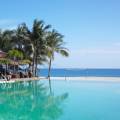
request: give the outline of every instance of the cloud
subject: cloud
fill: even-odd
[[[106,48],[102,47],[100,48],[94,48],[74,49],[70,50],[70,56],[68,58],[62,57],[63,56],[57,54],[56,56],[55,54],[55,58],[53,62],[52,63],[52,67],[61,68],[120,68],[120,47],[119,49],[113,48]],[[43,67],[48,67],[47,65]]]
[[[17,21],[13,19],[0,19],[0,28],[4,30],[5,29],[11,29],[16,28],[17,24],[18,26],[18,21]]]
[[[120,42],[115,42],[113,45],[117,47],[120,47]]]
[[[4,25],[7,24],[15,22],[12,20],[4,19],[0,19],[0,25]]]
[[[120,47],[119,49],[117,48],[85,48],[87,49],[83,49],[75,50],[71,51],[71,54],[120,54]]]

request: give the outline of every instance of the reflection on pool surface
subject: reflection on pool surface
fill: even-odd
[[[49,88],[47,87],[39,81],[33,81],[31,82],[24,82],[8,84],[1,84],[0,87],[0,120],[56,120],[61,116],[62,112],[61,104],[67,97],[68,96],[67,93],[57,96],[52,95],[49,91]]]
[[[51,83],[51,93],[50,90],[49,81],[38,81],[26,82],[22,82],[7,84],[6,85],[2,84],[0,86],[0,120],[120,120],[120,82],[96,82],[74,81],[64,81],[52,80]]]

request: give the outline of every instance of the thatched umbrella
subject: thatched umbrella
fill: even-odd
[[[13,60],[7,58],[0,58],[0,64],[4,66],[5,65],[6,67],[5,69],[6,69],[6,72],[9,69],[9,66],[13,65],[12,66],[18,66],[19,65],[19,63]],[[8,66],[8,65],[10,65]]]
[[[6,53],[0,50],[0,65],[3,67],[2,65],[6,65],[6,69],[7,68],[7,64],[10,62],[5,58],[7,55]]]
[[[9,59],[5,58],[0,58],[0,64],[10,64],[11,62]]]
[[[26,59],[27,60],[21,60],[19,61],[19,65],[22,65],[31,64],[31,61]]]
[[[8,65],[10,62],[10,60],[6,58],[0,58],[0,64],[2,68],[3,68],[4,65],[5,69],[2,69],[0,70],[5,72],[5,75],[7,73]],[[4,71],[4,70],[5,70],[6,71]]]

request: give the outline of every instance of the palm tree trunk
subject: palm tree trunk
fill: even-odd
[[[34,56],[33,54],[32,63],[32,72],[33,74],[33,70],[34,62]]]
[[[15,73],[15,66],[16,68],[15,63],[16,58],[14,56],[14,66],[13,64],[14,68],[14,75]]]
[[[48,76],[48,78],[50,78],[51,66],[52,59],[50,57],[49,65]]]
[[[5,64],[6,68],[5,71],[6,76],[7,74],[7,64]]]
[[[14,75],[15,73],[15,62],[14,64]]]
[[[37,56],[36,54],[35,65],[35,78],[37,75],[37,67],[38,61],[37,60]]]
[[[33,57],[32,62],[33,60],[32,69],[32,73],[34,77],[35,75],[35,52],[34,50]]]
[[[29,71],[32,72],[32,66],[30,62],[29,65]]]

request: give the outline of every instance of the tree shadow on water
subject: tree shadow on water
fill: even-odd
[[[0,120],[56,120],[62,115],[63,111],[62,103],[63,103],[66,98],[67,100],[68,94],[69,93],[65,93],[59,96],[53,96],[53,95],[49,93],[49,89],[43,84],[39,81],[33,81],[29,82],[23,82],[8,84],[5,85],[3,84],[0,85]]]

